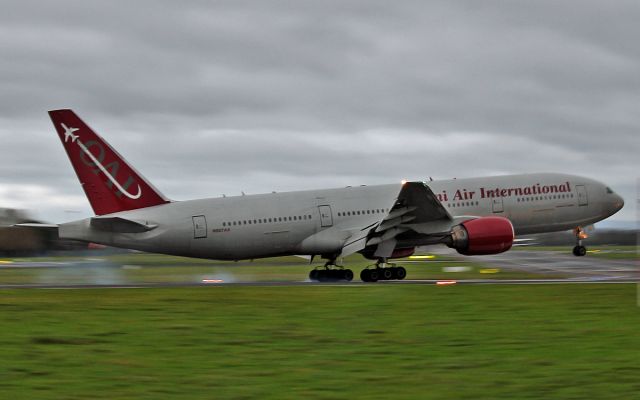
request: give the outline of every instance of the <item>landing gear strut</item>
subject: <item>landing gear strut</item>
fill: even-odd
[[[312,281],[328,282],[337,281],[346,281],[348,282],[352,280],[354,276],[353,271],[349,269],[345,269],[344,267],[336,265],[334,260],[330,260],[322,267],[316,268],[310,271],[309,275],[309,279]]]
[[[405,278],[407,274],[405,268],[394,264],[390,264],[385,261],[387,260],[382,258],[377,261],[375,265],[370,266],[361,271],[360,277],[363,282],[375,282],[379,280],[401,280]]]
[[[574,233],[576,237],[576,245],[573,249],[573,254],[576,256],[585,256],[587,251],[585,246],[583,246],[582,241],[582,240],[588,238],[587,234],[583,231],[581,227],[578,227],[574,229]]]

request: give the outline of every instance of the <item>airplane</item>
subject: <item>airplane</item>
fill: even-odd
[[[576,238],[573,255],[584,256],[587,251],[581,240],[585,237],[583,228],[613,215],[623,207],[624,200],[605,184],[585,177],[554,173],[525,174],[461,179],[401,182],[393,184],[222,197],[173,202],[159,191],[70,109],[48,111],[50,117],[95,214],[94,217],[57,225],[58,235],[63,238],[163,254],[221,260],[253,259],[289,255],[321,256],[327,263],[310,271],[309,278],[314,281],[339,280],[352,281],[354,272],[337,264],[339,259],[357,253],[376,262],[360,272],[361,281],[398,280],[406,278],[406,269],[388,261],[412,255],[418,246],[444,244],[464,255],[498,254],[510,249],[517,235],[574,229]]]

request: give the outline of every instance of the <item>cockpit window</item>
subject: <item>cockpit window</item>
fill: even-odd
[[[606,187],[606,191],[608,194],[612,194],[614,193],[612,189],[608,187]]]

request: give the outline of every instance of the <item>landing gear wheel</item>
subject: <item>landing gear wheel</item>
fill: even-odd
[[[344,271],[343,269],[343,279],[348,282],[352,281],[352,280],[354,276],[353,271],[349,269],[345,269]]]
[[[370,270],[368,269],[363,269],[360,274],[360,279],[364,282],[371,282]]]
[[[363,282],[375,282],[379,280],[403,280],[407,275],[406,268],[383,262],[379,262],[369,266],[361,271],[360,277]]]
[[[352,270],[348,269],[336,268],[332,268],[326,267],[323,269],[315,269],[309,272],[309,279],[312,281],[326,282],[337,281],[341,281],[343,280],[348,282],[352,280],[354,275]]]
[[[312,281],[319,281],[319,271],[315,269],[313,270],[311,270],[309,274],[309,279]]]
[[[372,269],[374,270],[369,270],[369,282],[377,282],[379,278],[379,274],[377,269]]]
[[[586,254],[586,247],[584,246],[578,245],[573,248],[573,254],[576,256],[585,256]]]

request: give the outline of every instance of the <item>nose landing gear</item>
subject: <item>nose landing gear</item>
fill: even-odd
[[[577,227],[574,229],[574,233],[576,237],[576,245],[573,249],[573,254],[576,256],[585,256],[587,251],[585,246],[583,246],[582,241],[582,240],[587,238],[588,236],[582,229],[581,227]]]

